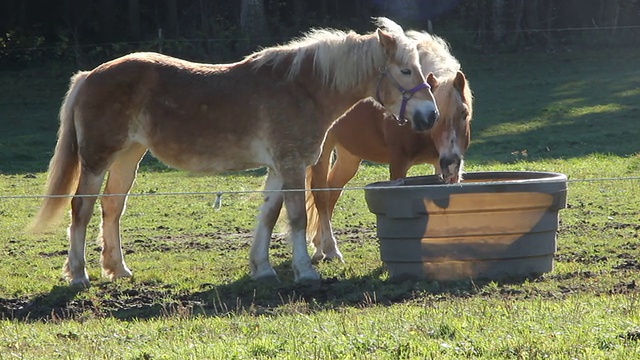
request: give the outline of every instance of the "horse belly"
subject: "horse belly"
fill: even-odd
[[[261,139],[253,137],[243,137],[232,134],[223,134],[202,129],[198,131],[189,131],[183,128],[183,131],[165,132],[146,137],[150,140],[147,146],[153,155],[168,166],[187,171],[198,173],[214,173],[243,170],[272,165],[270,154],[267,144]]]

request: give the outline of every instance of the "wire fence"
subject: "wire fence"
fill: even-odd
[[[368,188],[365,186],[350,186],[342,188],[333,188],[329,187],[325,188],[297,189],[281,189],[277,190],[273,189],[249,190],[227,190],[196,192],[151,192],[133,193],[87,194],[77,195],[71,194],[49,195],[40,194],[32,195],[6,194],[0,195],[0,200],[7,199],[23,199],[56,198],[91,197],[124,197],[122,196],[137,197],[168,196],[215,196],[219,200],[222,196],[235,195],[260,194],[273,193],[302,192],[339,191],[362,191]],[[640,176],[631,176],[627,177],[586,178],[582,179],[567,179],[566,183],[586,183],[603,182],[626,181],[640,181]],[[377,185],[375,190],[402,189],[418,189],[431,187],[435,185]],[[444,184],[436,186],[464,187],[495,183],[494,181],[476,181],[468,183],[463,181],[457,184]],[[527,181],[525,180],[515,180],[518,181]]]

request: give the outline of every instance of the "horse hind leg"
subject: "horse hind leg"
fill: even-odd
[[[109,168],[107,181],[104,192],[105,196],[101,198],[102,217],[101,232],[99,240],[102,246],[101,258],[102,274],[112,280],[118,278],[132,276],[131,272],[124,262],[120,234],[120,219],[126,206],[126,197],[134,181],[139,161],[147,150],[142,146],[138,144],[118,153],[118,156]],[[117,194],[125,194],[120,196]]]
[[[92,172],[82,167],[75,196],[71,202],[71,223],[68,230],[69,236],[69,250],[67,259],[63,267],[63,274],[70,282],[71,286],[80,285],[84,287],[89,287],[89,278],[86,270],[85,253],[86,234],[87,226],[91,218],[96,199],[96,196],[87,196],[97,194],[99,192],[105,172]]]
[[[327,218],[327,207],[329,195],[327,188],[327,176],[335,143],[334,138],[329,131],[326,137],[321,154],[316,164],[310,167],[308,174],[310,178],[309,185],[310,189],[320,189],[305,195],[308,197],[307,206],[307,225],[309,233],[312,237],[312,243],[315,249],[312,259],[312,263],[318,263],[323,260],[325,256],[322,245],[324,236],[321,224],[325,222]]]
[[[282,190],[282,178],[270,169],[265,183],[264,202],[262,205],[256,228],[253,242],[250,250],[249,261],[251,276],[254,280],[259,280],[264,282],[279,281],[276,273],[269,261],[269,248],[271,236],[275,225],[278,219],[283,203],[283,196],[281,192],[272,190]]]

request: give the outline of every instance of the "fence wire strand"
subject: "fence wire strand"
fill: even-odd
[[[156,192],[101,194],[89,194],[77,195],[71,194],[49,195],[40,194],[32,195],[20,195],[14,194],[0,195],[0,200],[11,199],[42,199],[47,198],[102,197],[142,197],[165,196],[216,196],[216,200],[226,195],[239,195],[256,194],[275,193],[298,192],[344,191],[362,191],[368,188],[365,186],[352,186],[354,187],[334,188],[292,189],[268,190],[270,189],[250,190],[228,190],[226,191],[218,190],[199,192]],[[640,180],[640,176],[633,176],[629,177],[590,178],[580,179],[567,179],[566,183],[582,183],[624,181],[636,181]],[[432,187],[435,185],[391,185],[386,186],[376,185],[375,190],[402,189],[416,189]],[[462,187],[483,184],[496,183],[491,181],[484,182],[480,181],[471,183],[445,184],[436,185],[439,186]],[[514,180],[518,182],[527,180]]]

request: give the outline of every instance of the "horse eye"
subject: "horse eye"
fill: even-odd
[[[411,75],[411,73],[412,73],[410,69],[402,69],[401,72],[402,74],[407,75]]]

